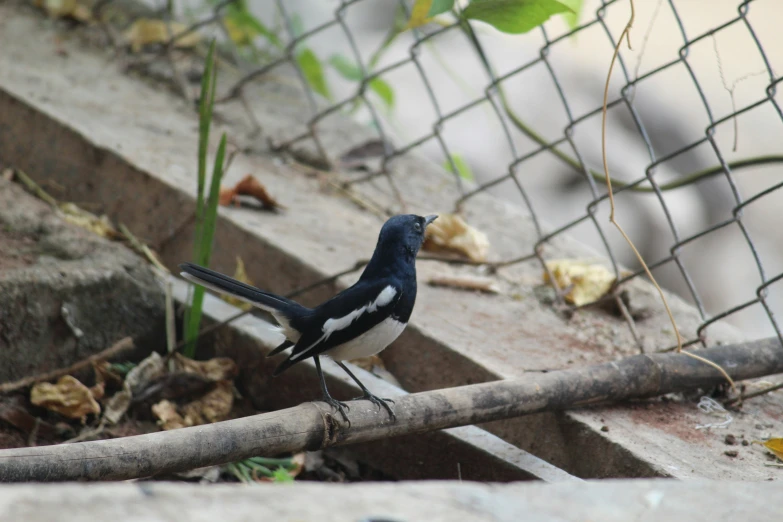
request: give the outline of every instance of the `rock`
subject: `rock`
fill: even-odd
[[[148,350],[156,345],[147,341],[163,338],[165,312],[163,292],[145,261],[124,246],[64,221],[52,207],[28,193],[19,185],[0,178],[0,383],[66,366],[106,348],[119,339],[129,335]]]

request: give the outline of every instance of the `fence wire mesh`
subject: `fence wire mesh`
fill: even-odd
[[[281,68],[292,68],[307,97],[311,115],[298,132],[277,144],[285,148],[310,139],[327,159],[320,135],[322,121],[337,113],[346,113],[369,126],[379,145],[380,167],[350,179],[353,185],[382,180],[401,198],[392,164],[400,156],[420,151],[450,170],[460,195],[453,203],[456,208],[484,191],[523,204],[532,219],[539,240],[530,253],[560,234],[573,234],[599,248],[610,260],[621,282],[644,275],[625,244],[615,238],[606,218],[609,207],[600,153],[603,84],[612,51],[630,13],[628,0],[582,1],[580,19],[574,24],[557,17],[527,34],[507,37],[480,23],[460,23],[456,16],[443,16],[424,26],[401,32],[411,13],[411,3],[356,0],[321,2],[259,1],[246,4],[262,24],[248,40],[242,41],[241,17],[229,15],[237,0],[210,3],[208,13],[193,11],[191,28],[221,35],[243,77],[225,92],[223,101],[241,98],[245,88]],[[725,318],[741,327],[749,337],[782,336],[776,313],[783,309],[783,252],[777,208],[783,197],[783,103],[777,92],[783,49],[774,21],[783,11],[777,0],[717,1],[709,5],[688,0],[638,0],[632,50],[623,45],[610,84],[608,100],[608,154],[621,221],[629,226],[656,278],[696,306],[703,324],[687,344],[708,342],[707,327]],[[630,274],[621,272],[622,264],[634,268]]]

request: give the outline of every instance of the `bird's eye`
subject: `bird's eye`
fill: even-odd
[[[414,228],[416,232],[421,232],[422,228],[420,223],[416,222],[415,224],[414,222]]]

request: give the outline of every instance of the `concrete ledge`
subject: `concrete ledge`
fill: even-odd
[[[530,483],[507,485],[484,485],[466,482],[403,482],[391,484],[332,485],[302,482],[292,485],[274,485],[244,486],[224,485],[199,486],[145,482],[105,485],[34,485],[0,486],[0,520],[81,522],[91,520],[165,522],[227,520],[236,521],[267,520],[336,521],[469,521],[517,522],[527,520],[554,522],[595,520],[603,522],[624,522],[640,520],[686,520],[690,522],[714,522],[732,520],[780,520],[783,510],[774,499],[779,498],[779,487],[774,484],[752,484],[698,481],[686,482],[644,480],[551,484]]]

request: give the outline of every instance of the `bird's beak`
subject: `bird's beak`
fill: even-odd
[[[424,218],[424,226],[425,228],[434,221],[438,218],[438,215],[429,215]]]

